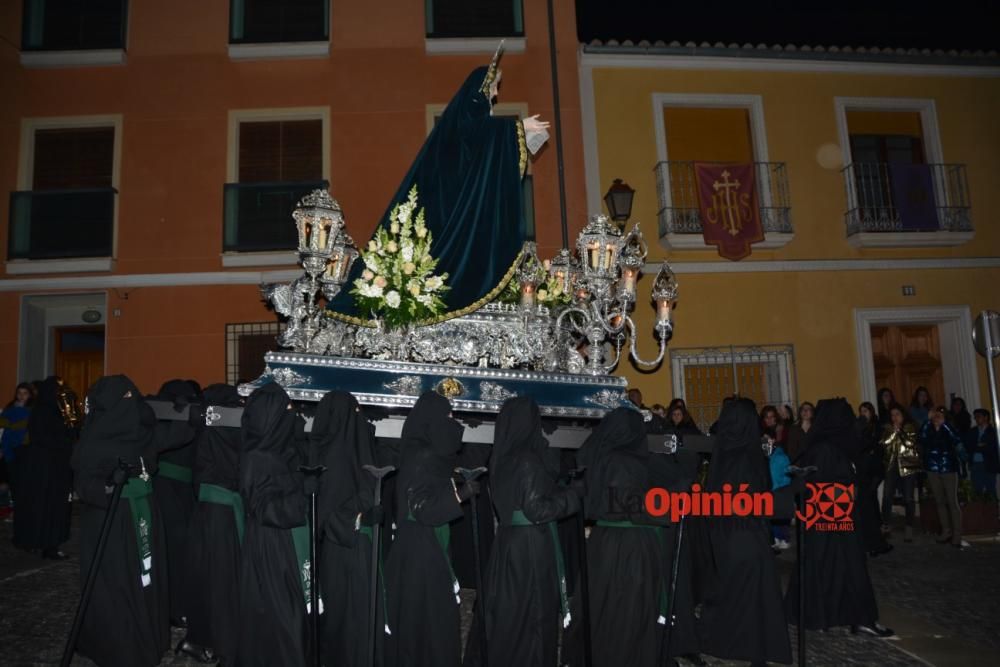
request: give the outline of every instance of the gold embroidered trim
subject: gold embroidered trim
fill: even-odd
[[[498,285],[480,299],[464,308],[423,320],[410,323],[414,326],[426,326],[439,323],[469,314],[479,309],[497,298],[513,277],[522,258],[523,250],[518,253],[510,267],[502,278]],[[326,309],[325,313],[328,317],[359,326],[374,328],[376,325],[374,320],[367,320]]]
[[[523,178],[526,172],[527,162],[528,158],[527,153],[526,140],[524,127],[522,121],[518,120],[516,122],[516,126],[519,155],[519,173],[521,178]]]

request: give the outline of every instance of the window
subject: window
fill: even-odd
[[[790,242],[793,236],[787,174],[784,162],[769,162],[764,126],[762,98],[757,95],[714,95],[657,93],[653,95],[658,158],[655,168],[659,202],[659,232],[662,244],[669,249],[705,249],[695,169],[695,163],[727,163],[752,165],[753,180],[758,204],[758,214],[766,240],[754,244],[754,248],[779,248]]]
[[[327,41],[329,33],[329,0],[230,0],[230,44],[236,44]]]
[[[764,346],[731,346],[724,348],[673,348],[670,353],[674,396],[684,398],[689,411],[704,433],[718,417],[724,399],[735,394],[754,400],[758,407],[787,404],[796,407],[795,371],[794,352],[792,345],[768,345]]]
[[[253,323],[226,324],[226,382],[234,385],[256,380],[264,371],[264,353],[278,349],[277,337],[285,328],[285,324],[278,322],[257,322]]]
[[[127,6],[126,0],[25,0],[23,6],[22,37],[22,51],[124,49]]]
[[[256,252],[285,251],[290,259],[297,244],[297,235],[291,214],[298,200],[314,189],[329,187],[326,178],[327,115],[325,111],[301,111],[289,110],[283,118],[280,110],[269,116],[267,112],[234,112],[231,116],[232,137],[230,175],[232,182],[226,184],[224,190],[224,239],[223,248],[225,252]]]
[[[78,126],[71,120],[41,119],[37,121],[26,121],[22,141],[21,189],[11,194],[8,258],[14,260],[109,258],[113,256],[116,195],[117,120],[82,120]],[[66,270],[88,270],[79,264]]]
[[[425,0],[426,36],[430,38],[520,37],[524,35],[522,8],[522,0]]]
[[[934,100],[891,98],[835,98],[838,128],[843,153],[843,173],[847,196],[845,219],[848,242],[858,247],[889,247],[958,245],[972,239],[972,224],[965,165],[943,163]]]

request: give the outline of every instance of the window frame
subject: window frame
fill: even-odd
[[[123,120],[123,114],[22,118],[21,124],[17,184],[17,191],[33,191],[35,135],[37,130],[60,129],[82,129],[100,127],[110,127],[114,130],[111,186],[117,193],[120,188],[121,156]],[[7,274],[25,274],[75,272],[105,272],[113,269],[118,250],[119,218],[119,198],[116,193],[114,201],[112,228],[112,251],[110,256],[105,258],[58,259],[26,259],[6,260]]]
[[[327,37],[317,40],[273,42],[233,41],[233,18],[235,5],[245,0],[230,0],[227,18],[227,40],[228,54],[231,60],[252,60],[308,58],[328,58],[330,50],[332,5],[331,0],[325,0],[325,20],[324,31]]]
[[[227,158],[225,183],[239,183],[239,132],[241,123],[247,122],[291,121],[300,120],[320,120],[322,124],[321,139],[322,161],[322,180],[330,182],[331,159],[330,142],[330,106],[317,106],[312,107],[263,108],[251,109],[232,109],[228,111],[227,132]],[[287,251],[267,252],[220,252],[223,267],[283,266],[292,266],[298,264],[298,256],[293,248]],[[220,237],[220,249],[222,241]]]
[[[22,12],[19,51],[19,58],[22,66],[30,68],[124,65],[129,42],[130,22],[129,0],[121,0],[122,12],[121,47],[113,48],[73,49],[55,49],[25,48],[27,5],[40,0],[22,0]]]

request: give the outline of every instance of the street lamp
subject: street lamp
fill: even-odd
[[[604,200],[610,216],[618,225],[621,230],[631,215],[632,205],[635,191],[627,184],[620,179],[614,179],[613,183],[605,195]]]

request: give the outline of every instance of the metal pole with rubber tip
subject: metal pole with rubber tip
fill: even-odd
[[[310,589],[311,597],[309,609],[310,660],[315,667],[321,667],[321,653],[319,643],[320,635],[319,628],[320,606],[320,589],[318,573],[318,538],[317,515],[317,498],[320,475],[327,469],[323,465],[310,466],[303,466],[297,468],[305,477],[304,485],[306,493],[310,498],[309,518],[310,524]]]
[[[376,667],[376,649],[378,614],[378,585],[380,565],[381,541],[381,521],[376,521],[372,527],[372,541],[369,610],[368,655],[367,664],[371,667]],[[369,464],[362,467],[375,478],[375,487],[373,497],[373,509],[382,508],[382,489],[383,479],[396,470],[393,466],[378,467]]]
[[[477,592],[475,604],[478,608],[478,614],[474,612],[473,616],[478,619],[478,628],[480,637],[481,663],[484,667],[488,667],[488,640],[485,621],[485,604],[481,553],[480,548],[478,501],[478,494],[472,497],[470,502],[472,514],[472,536],[474,556],[474,564]],[[487,467],[465,468],[460,467],[455,470],[462,478],[464,482],[474,481],[487,472]]]
[[[789,466],[786,473],[794,478],[796,486],[801,487],[795,495],[797,513],[796,522],[796,542],[797,554],[796,573],[798,588],[798,609],[797,628],[798,666],[803,667],[807,664],[806,653],[805,604],[806,600],[805,589],[805,526],[802,517],[806,516],[804,479],[818,469],[814,465],[803,468],[795,466]]]
[[[584,505],[581,500],[581,506],[576,515],[575,521],[579,543],[580,590],[578,592],[581,598],[583,633],[583,654],[585,667],[592,667],[591,615],[589,589],[589,579]],[[567,472],[567,478],[571,483],[575,480],[582,480],[586,469],[584,466]]]
[[[686,515],[682,514],[678,523],[671,567],[671,573],[668,591],[666,626],[663,636],[662,664],[677,664],[669,662],[673,630],[676,624],[675,602],[684,531],[685,519]]]
[[[100,565],[107,543],[112,523],[124,488],[129,476],[130,466],[119,457],[117,465],[108,481],[111,488],[109,504],[102,525],[93,559],[90,564],[77,608],[69,637],[63,651],[60,667],[68,667],[71,662],[82,625],[84,616],[92,595]]]

